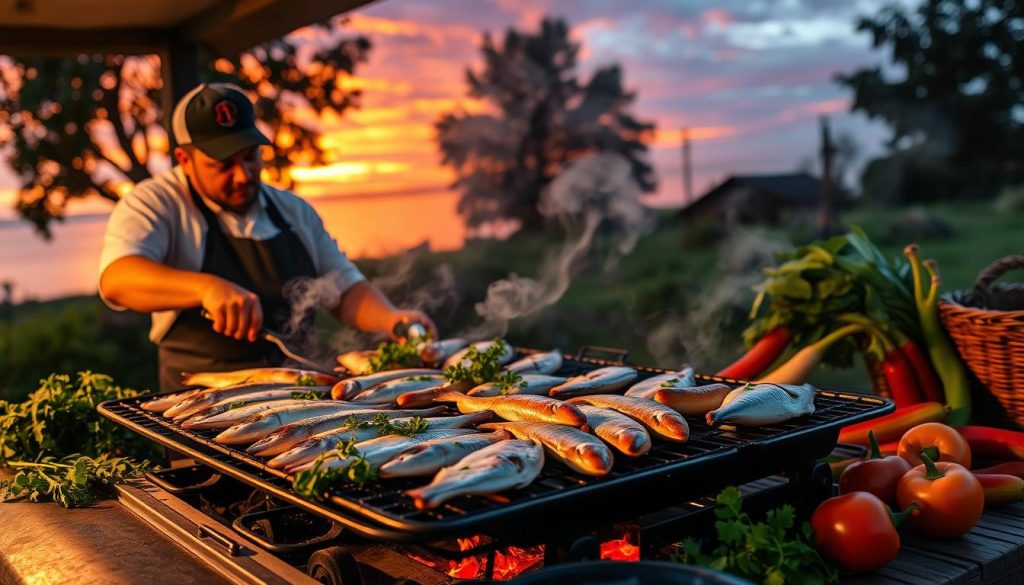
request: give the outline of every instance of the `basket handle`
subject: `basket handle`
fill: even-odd
[[[988,306],[988,295],[989,289],[993,282],[1010,270],[1018,268],[1024,268],[1024,255],[1014,255],[1005,257],[993,263],[980,273],[974,284],[972,291],[972,297],[976,303],[981,303],[982,306]]]

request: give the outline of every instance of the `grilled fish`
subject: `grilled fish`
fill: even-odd
[[[511,362],[515,354],[513,348],[504,340],[486,341],[474,343],[469,346],[454,353],[445,360],[443,365],[445,369],[461,362],[467,369],[470,365],[470,361],[464,358],[471,348],[476,348],[477,351],[482,352],[488,349],[496,343],[501,343],[504,349],[498,360],[500,366]]]
[[[406,492],[412,498],[418,509],[432,509],[457,496],[475,494],[489,494],[511,489],[520,489],[530,484],[540,473],[544,464],[544,450],[539,446],[529,441],[508,440],[495,443],[467,456],[455,464],[440,470],[429,485]]]
[[[331,397],[336,400],[350,400],[358,394],[374,386],[392,380],[412,376],[440,374],[440,370],[423,368],[406,368],[408,369],[390,370],[341,380],[331,389]]]
[[[734,424],[749,426],[758,426],[774,424],[815,412],[814,404],[815,390],[809,383],[801,386],[769,383],[755,385],[751,388],[741,387],[734,390],[727,396],[721,407],[706,414],[706,419],[709,425]]]
[[[561,368],[563,361],[563,357],[560,350],[556,349],[551,351],[532,354],[511,363],[505,366],[505,370],[521,374],[537,374],[548,375],[553,374]]]
[[[652,441],[648,432],[642,424],[629,417],[614,410],[587,405],[580,405],[580,409],[587,418],[592,432],[619,451],[628,456],[637,457],[646,454],[652,447]]]
[[[253,394],[265,391],[285,388],[294,389],[298,387],[275,383],[246,383],[238,385],[219,388],[211,388],[174,405],[163,413],[163,417],[170,418],[184,417],[229,398],[238,398],[247,394]]]
[[[370,358],[376,355],[376,350],[355,350],[341,354],[337,357],[337,361],[343,368],[356,375],[368,374],[371,371]]]
[[[441,385],[445,383],[445,378],[440,374],[411,376],[385,381],[362,392],[351,399],[352,403],[375,404],[395,404],[398,397],[405,393]]]
[[[673,409],[648,399],[615,395],[594,395],[574,398],[569,401],[574,404],[586,404],[615,410],[634,419],[644,425],[651,432],[667,440],[679,442],[685,442],[689,436],[689,428],[685,418]]]
[[[578,472],[594,476],[601,476],[610,473],[614,460],[612,452],[600,439],[578,429],[557,424],[534,422],[500,422],[481,425],[483,429],[499,429],[508,431],[520,439],[533,441],[542,445],[548,454]]]
[[[456,352],[466,347],[469,343],[466,339],[460,338],[450,338],[441,340],[424,342],[420,348],[420,359],[427,364],[438,364],[442,363]]]
[[[445,382],[434,386],[401,394],[395,399],[398,406],[405,408],[418,408],[428,406],[436,402],[436,398],[443,393],[451,391],[463,393],[472,386],[472,382],[462,381],[452,383]]]
[[[459,410],[464,413],[490,410],[503,419],[510,421],[527,421],[550,422],[580,428],[586,428],[586,417],[574,406],[565,402],[546,397],[529,395],[511,395],[491,397],[471,397],[455,392],[449,392],[439,396],[436,400],[444,402],[455,402]]]
[[[420,410],[381,410],[345,411],[327,414],[300,420],[280,427],[249,446],[245,451],[258,456],[272,456],[285,452],[301,442],[319,433],[354,425],[358,422],[372,419],[384,413],[390,418],[421,416],[436,416],[446,411],[442,406],[430,409]]]
[[[472,453],[499,441],[511,439],[511,434],[505,431],[497,431],[492,433],[480,434],[430,440],[411,447],[380,467],[379,477],[386,478],[408,477],[430,475],[447,466],[453,465]]]
[[[219,414],[251,404],[261,402],[291,399],[309,399],[301,397],[306,393],[294,387],[284,387],[284,388],[244,394],[240,396],[226,398],[200,410],[192,412],[186,415],[180,415],[174,418],[174,422],[184,425],[188,422],[205,418]],[[309,387],[314,389],[314,394],[325,395],[327,391],[326,387]]]
[[[467,392],[467,396],[486,397],[513,394],[527,394],[547,396],[551,388],[565,382],[566,378],[539,374],[523,374],[520,384],[507,388],[502,388],[498,383],[490,382],[476,386]]]
[[[570,377],[562,384],[551,389],[549,396],[561,399],[574,396],[612,393],[630,384],[638,375],[635,369],[622,366],[611,366],[594,370],[582,375]]]
[[[161,413],[181,402],[205,391],[205,389],[199,388],[158,397],[140,404],[141,408],[149,412]]]
[[[339,378],[333,375],[313,371],[291,368],[254,368],[227,372],[221,372],[183,373],[183,384],[187,386],[201,386],[215,388],[236,385],[244,383],[273,383],[294,385],[306,380],[318,385],[332,385],[338,382]]]
[[[696,381],[693,368],[686,367],[678,371],[657,375],[637,382],[630,387],[625,393],[626,396],[635,396],[652,399],[655,391],[659,388],[663,387],[668,388],[684,388],[691,387],[696,385]]]
[[[378,413],[379,409],[372,408],[356,409],[351,404],[335,401],[304,401],[308,404],[290,405],[272,409],[255,414],[240,421],[217,435],[213,440],[225,444],[250,444],[259,440],[284,425],[305,419],[323,415],[344,412],[348,414],[354,414],[369,413],[370,417]]]
[[[718,383],[706,385],[680,388],[669,388],[665,387],[656,389],[653,398],[657,402],[664,404],[685,415],[702,416],[712,410],[719,408],[726,397],[733,390],[729,385]]]
[[[353,438],[358,442],[366,441],[379,435],[379,429],[375,427],[353,428],[349,426],[344,426],[339,428],[321,432],[299,443],[287,451],[276,456],[267,463],[272,467],[277,468],[294,467],[314,460],[323,453],[332,449],[337,445],[338,441],[347,441]],[[493,415],[489,412],[483,412],[466,415],[425,419],[427,430],[451,429],[456,428],[467,428],[491,419]],[[398,418],[391,423],[409,422],[413,418]]]
[[[457,428],[459,429],[447,429],[429,430],[413,436],[395,435],[381,436],[355,444],[356,454],[345,458],[336,458],[328,459],[321,464],[321,469],[335,469],[344,467],[361,456],[373,467],[379,467],[410,447],[433,439],[478,434],[476,430]],[[287,467],[288,473],[295,473],[309,469],[314,465],[315,461]]]
[[[255,414],[269,410],[286,406],[308,404],[309,400],[299,399],[283,399],[251,403],[235,408],[230,408],[223,412],[199,418],[197,417],[190,418],[181,424],[184,429],[196,431],[213,430],[224,430]]]

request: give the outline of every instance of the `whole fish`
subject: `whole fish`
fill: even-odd
[[[276,383],[245,383],[239,385],[208,389],[203,392],[176,404],[163,413],[163,417],[170,418],[183,417],[201,410],[223,400],[231,398],[237,398],[247,394],[252,394],[264,391],[286,388],[296,388],[295,386]]]
[[[339,440],[344,442],[354,438],[356,442],[361,442],[380,435],[380,429],[375,426],[356,428],[346,426],[339,428],[321,432],[301,442],[285,452],[268,461],[268,465],[274,468],[283,468],[296,466],[312,461],[325,452],[335,448]],[[458,416],[429,418],[425,420],[427,430],[433,430],[471,427],[491,419],[493,414],[484,412]],[[393,424],[411,422],[412,417],[393,420]]]
[[[633,419],[614,410],[587,405],[580,405],[580,409],[587,418],[592,432],[619,451],[628,456],[637,457],[645,454],[651,449],[652,445],[651,437],[643,425]]]
[[[199,418],[190,418],[182,423],[182,428],[195,431],[216,430],[224,430],[255,414],[269,410],[286,406],[308,404],[309,400],[299,399],[283,399],[251,403],[235,408],[231,408],[221,413]]]
[[[466,381],[461,381],[450,384],[448,381],[423,389],[406,392],[398,396],[395,400],[398,406],[405,408],[418,408],[428,406],[436,402],[436,398],[442,394],[450,391],[464,393],[468,389],[472,387],[472,382]]]
[[[719,408],[728,394],[733,390],[727,384],[714,383],[701,386],[674,388],[665,387],[656,389],[653,396],[654,400],[686,415],[697,416],[704,416],[707,412]]]
[[[370,362],[370,358],[376,355],[376,350],[355,350],[341,354],[337,357],[337,361],[340,365],[353,374],[360,375],[370,373],[371,369]]]
[[[669,407],[648,399],[615,395],[594,395],[570,399],[570,403],[582,405],[586,404],[615,410],[636,420],[642,424],[651,432],[667,440],[678,442],[685,442],[689,437],[689,428],[688,424],[683,416]]]
[[[635,396],[652,399],[655,391],[660,387],[671,388],[684,388],[691,387],[696,385],[696,381],[693,368],[686,367],[678,371],[653,376],[635,383],[625,393],[626,396]]]
[[[183,425],[188,422],[205,418],[226,412],[250,404],[261,402],[291,399],[305,399],[306,391],[299,391],[297,387],[291,386],[278,389],[249,393],[240,396],[226,398],[217,402],[198,411],[194,411],[186,415],[179,415],[172,420]],[[315,395],[325,396],[327,392],[327,387],[310,387]]]
[[[560,350],[556,349],[551,351],[532,354],[511,363],[504,367],[505,370],[521,374],[542,374],[546,375],[553,374],[561,368],[563,361],[563,357]]]
[[[199,388],[157,397],[142,403],[139,406],[148,412],[161,413],[181,402],[205,391],[203,388]]]
[[[587,422],[586,417],[572,404],[546,397],[529,395],[510,395],[491,397],[470,397],[454,391],[438,396],[437,400],[443,402],[455,402],[459,411],[465,413],[489,410],[506,421],[527,421],[550,422],[580,428],[586,428]]]
[[[291,368],[277,368],[256,368],[225,372],[183,373],[183,384],[187,386],[222,387],[246,383],[275,383],[293,385],[305,382],[310,382],[316,385],[333,385],[340,379],[336,376],[320,372]]]
[[[456,352],[466,347],[469,343],[466,339],[460,338],[450,338],[441,340],[431,341],[424,342],[420,348],[420,358],[424,363],[431,364],[441,364]]]
[[[540,444],[544,447],[547,454],[562,462],[577,472],[594,476],[603,476],[611,471],[614,461],[613,453],[600,439],[578,429],[557,424],[537,422],[498,422],[483,424],[480,428],[505,430],[522,440],[531,440]]]
[[[490,433],[435,439],[410,447],[383,465],[379,471],[379,477],[384,478],[410,477],[434,474],[442,468],[453,465],[472,453],[499,441],[511,439],[511,434],[500,430]]]
[[[290,405],[272,409],[255,414],[240,421],[217,435],[214,440],[223,444],[250,444],[259,440],[284,425],[305,419],[328,414],[343,412],[354,414],[370,413],[371,417],[380,410],[373,408],[356,409],[349,403],[343,403],[336,401],[304,401],[308,404]]]
[[[333,469],[342,468],[354,461],[359,457],[363,457],[372,467],[378,467],[389,461],[403,451],[417,444],[439,438],[478,434],[475,430],[458,428],[456,429],[444,429],[430,430],[412,436],[398,435],[389,435],[377,437],[355,444],[356,454],[343,458],[331,458],[324,461],[320,469]],[[315,460],[286,468],[288,473],[295,473],[309,469],[315,464]]]
[[[503,387],[497,383],[491,382],[478,385],[467,392],[468,396],[485,397],[514,394],[527,394],[547,396],[551,388],[565,382],[566,378],[562,377],[537,374],[523,374],[520,383],[507,388]]]
[[[576,396],[612,393],[630,384],[638,375],[636,370],[630,367],[620,366],[611,366],[597,369],[582,375],[570,377],[562,384],[553,388],[548,394],[552,397],[561,399]]]
[[[769,383],[762,383],[749,388],[743,387],[735,389],[726,397],[721,407],[706,414],[706,419],[709,425],[716,426],[723,424],[735,424],[747,426],[760,426],[774,424],[814,412],[815,387],[807,383],[801,386]]]
[[[442,406],[430,409],[418,410],[383,410],[345,411],[322,415],[297,421],[280,427],[245,449],[248,453],[259,456],[272,456],[285,452],[301,442],[319,433],[348,426],[356,426],[357,422],[370,420],[382,414],[387,415],[388,419],[395,418],[419,416],[423,417],[441,415],[445,410]]]
[[[411,376],[440,374],[440,370],[423,368],[405,368],[407,369],[390,370],[344,379],[335,384],[331,391],[331,397],[336,400],[350,400],[355,396],[373,386],[392,380]]]
[[[429,485],[406,492],[413,500],[418,509],[432,509],[453,498],[463,495],[496,493],[509,489],[520,489],[532,483],[540,473],[544,464],[544,451],[540,446],[528,441],[504,440],[493,444],[471,454],[454,464],[440,470]]]
[[[443,366],[447,368],[459,363],[468,368],[470,365],[470,361],[464,358],[471,348],[475,348],[479,352],[485,351],[496,343],[501,343],[504,349],[498,360],[500,366],[511,362],[514,357],[515,353],[514,349],[504,340],[498,340],[496,341],[486,341],[474,343],[469,346],[454,353],[445,360]]]
[[[405,393],[437,386],[445,383],[445,377],[438,374],[430,375],[416,375],[390,380],[374,386],[358,394],[351,399],[352,403],[375,404],[395,404],[398,397]]]

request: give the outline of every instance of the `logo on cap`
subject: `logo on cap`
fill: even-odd
[[[223,100],[215,104],[214,110],[216,123],[222,127],[229,128],[235,126],[237,119],[237,108],[235,104],[229,100]]]

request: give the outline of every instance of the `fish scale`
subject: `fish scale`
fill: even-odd
[[[408,491],[407,495],[413,498],[415,506],[419,509],[432,509],[457,496],[465,495],[497,493],[509,489],[520,489],[532,483],[540,473],[544,464],[544,448],[529,441],[505,440],[486,447],[465,457],[453,465],[441,469],[429,485]]]
[[[543,445],[548,453],[574,470],[588,475],[599,476],[607,474],[611,470],[614,460],[612,452],[601,440],[578,429],[558,424],[535,422],[505,422],[484,424],[479,428],[507,430],[518,438],[533,440]]]

